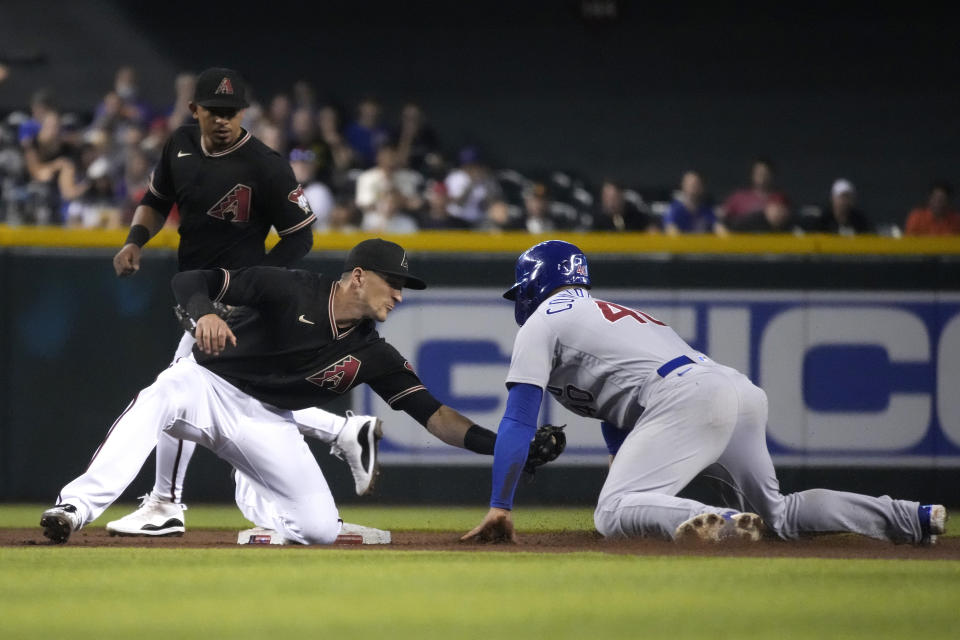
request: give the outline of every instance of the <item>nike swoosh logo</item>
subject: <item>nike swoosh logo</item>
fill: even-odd
[[[188,152],[178,151],[177,157],[180,158],[192,155],[192,153]]]
[[[692,369],[692,367],[690,367],[686,369],[677,373],[677,376],[680,377],[684,375]]]
[[[305,315],[301,314],[298,318],[298,320],[302,323],[313,325],[315,324],[315,323],[307,319],[306,319]]]

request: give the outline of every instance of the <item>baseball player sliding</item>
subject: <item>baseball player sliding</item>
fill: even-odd
[[[117,276],[130,276],[140,268],[141,248],[160,230],[175,203],[180,215],[179,270],[219,268],[232,269],[256,265],[291,267],[310,250],[313,242],[312,224],[315,219],[288,162],[241,127],[244,110],[248,105],[246,83],[236,70],[210,67],[198,76],[194,99],[189,106],[197,125],[183,126],[172,133],[150,179],[149,188],[135,212],[128,238],[113,260]],[[136,511],[106,525],[113,535],[142,536],[181,535],[185,530],[182,496],[186,472],[196,443],[161,433],[157,444],[155,485]],[[357,449],[343,443],[354,441],[361,429],[368,433],[380,427],[376,417],[347,415],[347,419],[316,408],[295,412],[295,419],[302,433],[330,444],[333,452],[349,462],[358,496],[371,490],[376,474],[357,457]],[[189,355],[194,344],[194,336],[185,332],[172,361]],[[265,253],[264,240],[273,225],[281,238],[269,253]]]
[[[591,297],[587,258],[575,245],[553,239],[536,245],[521,254],[516,264],[516,282],[503,296],[514,301],[518,330],[506,383],[509,390],[506,410],[498,431],[493,464],[490,510],[480,524],[461,538],[516,541],[511,512],[518,477],[545,390],[574,413],[598,419],[613,460],[595,511],[595,528],[606,537],[697,538],[717,541],[729,538],[759,539],[764,529],[784,539],[831,532],[852,532],[899,543],[929,544],[945,531],[947,515],[943,506],[819,489],[781,495],[765,438],[768,410],[766,394],[742,374],[692,349],[666,324],[643,312]],[[715,506],[677,497],[677,493],[704,470],[724,480],[737,494],[736,504]]]
[[[436,400],[421,382],[406,359],[377,334],[376,328],[403,299],[402,288],[423,289],[426,283],[409,273],[405,252],[399,245],[376,238],[359,243],[349,252],[342,275],[336,279],[307,271],[258,266],[235,270],[196,270],[180,272],[173,278],[174,297],[196,323],[196,347],[190,355],[179,359],[134,399],[110,429],[85,473],[62,488],[57,505],[43,512],[41,523],[45,536],[57,543],[66,542],[72,532],[95,520],[128,487],[162,434],[205,446],[235,467],[236,500],[245,518],[295,544],[330,544],[343,526],[326,482],[296,423],[296,411],[327,403],[365,382],[395,410],[405,411],[445,443],[479,452],[493,451],[496,435]],[[375,466],[379,429],[360,429],[353,444],[370,466]],[[216,312],[214,302],[245,306],[253,310],[230,327]]]

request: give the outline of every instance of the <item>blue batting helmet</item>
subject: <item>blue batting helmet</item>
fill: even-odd
[[[525,322],[549,294],[559,287],[566,285],[577,285],[589,288],[591,284],[586,257],[580,249],[572,244],[557,240],[549,240],[534,245],[519,256],[516,265],[516,283],[503,294],[503,298],[515,301],[515,319],[521,327]]]

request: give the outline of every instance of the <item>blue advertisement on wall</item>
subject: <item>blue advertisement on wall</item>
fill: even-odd
[[[828,466],[960,467],[960,295],[939,293],[767,291],[660,291],[595,289],[592,296],[644,311],[669,324],[685,340],[720,363],[739,369],[765,390],[769,400],[768,446],[776,464]],[[440,400],[484,426],[496,430],[505,405],[506,391],[504,384],[516,329],[511,306],[496,289],[440,289],[408,293],[380,332],[405,355],[428,388]],[[366,386],[354,393],[355,410],[382,416],[388,423],[383,448],[383,461],[410,464],[490,464],[487,459],[443,445],[405,414],[393,411]],[[568,412],[552,400],[545,400],[540,421],[569,425],[565,464],[606,465],[606,452],[597,422]]]

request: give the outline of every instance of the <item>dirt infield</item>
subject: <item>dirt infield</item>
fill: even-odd
[[[852,535],[836,535],[791,542],[767,540],[756,543],[734,541],[721,544],[680,544],[656,540],[628,540],[606,541],[594,532],[585,531],[527,534],[521,534],[519,544],[459,543],[458,533],[438,532],[399,531],[392,534],[393,543],[389,545],[335,545],[331,547],[310,547],[319,551],[329,548],[346,549],[425,551],[541,552],[551,553],[590,552],[646,556],[686,556],[797,557],[886,559],[960,560],[960,537],[942,538],[937,545],[929,547],[896,545]],[[237,530],[191,530],[181,537],[155,538],[111,537],[101,527],[73,533],[66,546],[97,547],[180,548],[236,548]],[[0,529],[0,547],[50,546],[38,528],[23,529]],[[292,547],[245,545],[249,549],[283,549]]]

